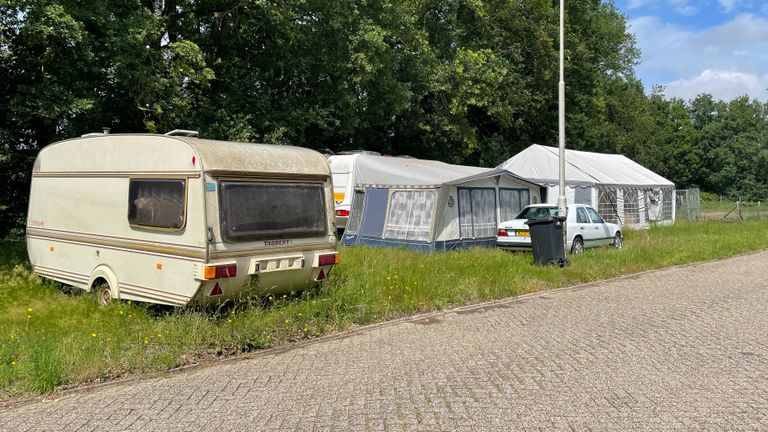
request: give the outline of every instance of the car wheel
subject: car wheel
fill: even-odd
[[[580,237],[576,237],[573,241],[571,252],[573,254],[583,254],[584,252],[584,246],[583,239]]]
[[[623,239],[620,232],[617,232],[614,237],[612,244],[612,248],[613,247],[618,249],[623,248]]]

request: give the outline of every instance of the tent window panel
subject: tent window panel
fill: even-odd
[[[574,188],[574,203],[581,204],[592,205],[592,189],[587,187],[578,187],[578,186]]]
[[[431,224],[435,198],[434,191],[401,191],[392,192],[390,200],[390,209],[388,213],[388,220],[384,232],[384,237],[389,238],[422,241],[428,241],[431,228]]]
[[[598,213],[608,222],[618,224],[619,222],[617,207],[617,190],[614,188],[598,188]]]
[[[640,224],[640,212],[638,199],[639,197],[637,189],[624,189],[624,224]]]
[[[672,220],[673,208],[673,197],[674,189],[670,188],[662,189],[662,220]]]
[[[493,237],[497,235],[498,225],[496,219],[496,202],[494,189],[465,189],[459,188],[459,207],[461,235],[462,238]]]
[[[348,222],[345,230],[351,234],[357,234],[359,231],[360,224],[362,217],[363,208],[363,204],[365,199],[365,193],[361,191],[355,191],[352,199],[352,203],[349,217]]]
[[[530,204],[530,191],[527,189],[507,189],[503,188],[499,190],[499,196],[500,216],[502,221],[514,219],[522,210],[524,208]]]
[[[497,235],[498,229],[498,225],[496,221],[496,212],[495,191],[492,189],[471,189],[472,209],[472,214],[474,237],[493,237]]]
[[[458,202],[460,229],[460,237],[462,238],[473,237],[472,224],[472,217],[470,193],[470,189],[458,189],[459,203]]]

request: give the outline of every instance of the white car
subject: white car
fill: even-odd
[[[567,237],[567,246],[571,253],[578,254],[582,253],[585,247],[608,245],[618,248],[623,247],[623,237],[618,225],[606,222],[592,207],[581,204],[569,204],[567,208],[567,219],[566,223]],[[498,228],[497,246],[506,249],[517,249],[522,250],[531,248],[530,229],[526,222],[530,219],[537,219],[549,217],[557,217],[558,210],[556,205],[548,204],[536,204],[526,207],[515,219],[502,222]]]

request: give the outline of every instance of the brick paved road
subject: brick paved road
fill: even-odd
[[[38,402],[0,411],[0,430],[547,430],[768,430],[768,251],[730,260],[658,272],[574,290],[562,290],[443,315],[418,322],[402,322],[335,339],[167,377],[112,386],[47,402]]]

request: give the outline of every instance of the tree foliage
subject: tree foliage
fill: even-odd
[[[557,144],[558,2],[550,0],[244,0],[236,2],[217,0],[0,0],[0,203],[0,237],[23,226],[31,165],[38,150],[52,142],[109,127],[115,132],[164,132],[176,128],[195,129],[210,138],[295,145],[336,151],[362,149],[488,166],[495,165],[533,143]],[[567,139],[569,148],[625,153],[683,186],[696,185],[714,193],[767,197],[766,106],[744,97],[725,103],[703,95],[690,102],[665,98],[661,88],[646,96],[633,70],[640,56],[624,17],[610,0],[569,0],[566,4]]]

